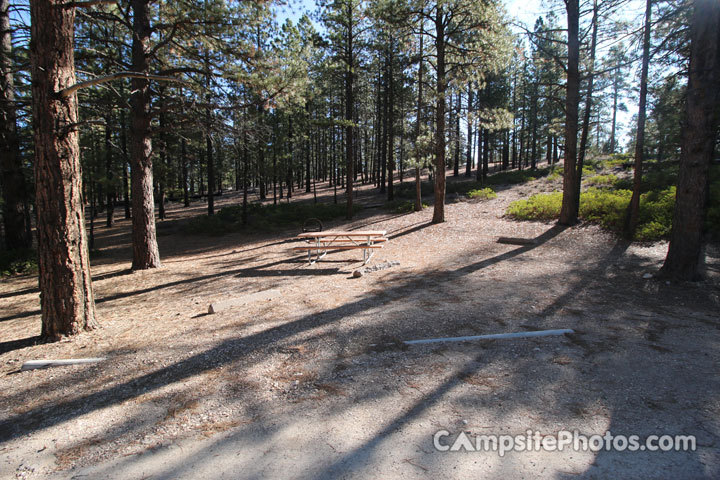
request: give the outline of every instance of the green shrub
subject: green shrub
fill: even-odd
[[[669,164],[664,162],[659,164],[658,163],[647,165],[642,178],[642,191],[645,192],[655,190],[661,190],[677,184],[677,180],[679,168],[677,164]]]
[[[669,233],[674,211],[676,192],[676,187],[672,186],[660,191],[652,191],[641,195],[639,215],[639,224],[655,222],[667,226],[667,233]]]
[[[534,195],[527,199],[519,200],[511,203],[506,210],[506,214],[518,220],[550,220],[558,217],[560,212],[562,200],[562,192],[555,192],[548,194],[542,194]]]
[[[597,175],[591,176],[585,179],[584,183],[588,185],[603,185],[612,186],[616,184],[620,179],[616,175],[612,174],[608,174],[604,175]]]
[[[404,200],[406,201],[395,200],[386,204],[386,208],[396,213],[412,213],[415,209],[415,200]],[[428,207],[428,204],[422,202],[422,207],[423,209]]]
[[[619,231],[623,226],[624,217],[631,198],[632,192],[628,190],[612,190],[592,188],[581,194],[580,203],[579,217],[590,222],[597,223],[608,229]]]
[[[549,175],[545,178],[549,181],[554,181],[562,178],[563,177],[563,173],[562,169],[553,167],[552,166]]]
[[[232,222],[225,220],[217,214],[213,216],[204,215],[193,218],[183,226],[182,230],[186,233],[202,235],[217,236],[221,236],[234,231],[239,231],[242,227],[241,222]]]
[[[633,179],[631,178],[618,178],[612,185],[615,189],[620,190],[632,190],[633,186]]]
[[[472,199],[480,199],[484,200],[493,199],[498,196],[492,188],[486,187],[486,188],[470,190],[467,194],[468,197]]]
[[[610,157],[601,162],[604,168],[612,168],[634,162],[631,154],[621,153],[623,154],[614,154],[610,156]]]
[[[325,204],[301,203],[283,203],[276,205],[264,205],[257,203],[248,204],[248,226],[254,230],[269,231],[277,230],[295,226],[300,227],[307,218],[317,218],[323,221],[327,221],[346,216],[346,203],[334,204]],[[182,229],[187,233],[217,236],[246,229],[242,224],[242,205],[234,205],[220,209],[215,216],[199,216],[192,219]],[[354,205],[352,209],[356,212],[362,208],[358,205]]]
[[[599,171],[603,169],[604,167],[604,163],[601,158],[595,157],[593,158],[585,158],[584,161],[584,166],[591,168],[595,171]]]
[[[582,169],[582,173],[583,177],[588,177],[596,174],[596,169],[592,166],[584,165]]]
[[[581,194],[579,217],[587,221],[599,224],[605,228],[618,232],[622,231],[632,193],[630,190],[599,189],[591,188]],[[654,191],[641,195],[638,227],[635,239],[645,241],[652,241],[667,237],[670,231],[675,199],[675,186],[659,191]],[[562,201],[562,192],[554,192],[549,194],[534,195],[528,199],[514,202],[509,205],[506,214],[518,220],[549,220],[559,217]]]
[[[403,198],[414,198],[416,193],[416,186],[414,180],[412,180],[395,187],[395,196]],[[433,186],[429,182],[425,181],[421,183],[421,195],[424,196],[432,194],[433,190]]]
[[[651,241],[667,237],[670,232],[670,225],[665,225],[653,221],[651,222],[639,225],[636,231],[635,239],[642,241]]]
[[[468,192],[475,189],[482,188],[482,184],[474,180],[470,181],[448,182],[446,185],[446,194],[454,194],[467,195]]]
[[[4,276],[33,273],[37,271],[37,258],[36,251],[32,249],[26,248],[25,249],[9,250],[0,251],[0,276]]]
[[[515,170],[500,172],[487,176],[484,183],[476,180],[458,181],[451,181],[446,183],[446,194],[453,194],[468,195],[469,191],[482,189],[488,186],[520,184],[535,180],[539,178],[548,176],[551,172],[556,173],[560,171],[559,175],[562,175],[562,171],[554,167],[545,167],[534,170],[527,169],[522,171]],[[415,185],[414,180],[397,186],[395,190],[395,196],[399,198],[405,198],[414,199],[415,195]],[[425,196],[433,194],[433,185],[426,181],[421,183],[421,195]]]
[[[527,169],[522,171],[516,170],[501,172],[488,176],[486,183],[488,185],[504,185],[525,183],[549,175],[551,172],[551,167],[545,167],[534,170]]]

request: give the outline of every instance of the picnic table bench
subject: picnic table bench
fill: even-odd
[[[386,230],[372,230],[340,231],[328,230],[330,231],[307,232],[299,234],[296,238],[305,241],[306,245],[291,248],[294,251],[307,251],[309,264],[313,264],[325,256],[329,250],[356,250],[358,249],[363,251],[363,264],[367,263],[375,252],[375,250],[383,248],[383,243],[388,240],[385,236]],[[316,257],[313,261],[313,255]]]

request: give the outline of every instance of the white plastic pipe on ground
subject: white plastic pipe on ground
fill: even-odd
[[[24,363],[21,368],[22,371],[36,369],[45,368],[55,366],[82,364],[88,364],[100,362],[106,360],[106,357],[99,357],[97,358],[64,359],[54,360],[32,360]]]
[[[571,329],[556,329],[553,330],[532,331],[511,333],[493,334],[474,336],[453,337],[443,338],[425,339],[404,341],[403,343],[409,345],[424,344],[444,342],[457,342],[479,340],[508,339],[515,338],[537,337],[561,335],[575,332]]]

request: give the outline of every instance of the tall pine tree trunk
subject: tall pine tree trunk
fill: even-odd
[[[387,185],[388,200],[394,200],[394,165],[395,167],[394,150],[395,147],[394,142],[395,136],[394,129],[395,117],[394,119],[395,107],[393,69],[393,58],[392,51],[393,45],[391,36],[390,41],[390,53],[388,67],[388,138]]]
[[[590,124],[590,119],[592,108],[592,100],[594,84],[594,68],[597,40],[598,22],[599,24],[598,13],[598,5],[597,0],[595,0],[593,11],[590,59],[588,78],[588,84],[585,101],[585,106],[578,159],[576,170],[577,181],[576,190],[576,200],[578,203],[578,212],[579,210],[580,193],[582,178],[582,171],[586,154]],[[551,159],[551,144],[548,147],[548,158]]]
[[[106,227],[112,227],[114,222],[114,204],[115,198],[114,175],[112,161],[111,123],[112,118],[109,113],[105,118],[105,142],[104,146],[105,150],[107,189],[106,198]]]
[[[25,217],[30,214],[23,208],[27,201],[26,184],[22,170],[22,162],[20,154],[20,146],[17,131],[17,119],[14,89],[13,63],[11,58],[12,52],[12,39],[9,12],[10,0],[0,0],[0,128],[0,167],[2,171],[2,188],[3,196],[2,213],[5,232],[5,245],[8,250],[29,247],[31,242],[29,232],[25,227]]]
[[[347,51],[345,81],[345,109],[346,133],[345,144],[346,150],[347,206],[346,217],[349,221],[353,216],[353,196],[354,164],[355,164],[353,139],[354,129],[352,125],[354,100],[354,52],[353,39],[354,33],[353,28],[352,5],[348,3],[348,20]]]
[[[183,203],[184,207],[189,207],[190,203],[188,183],[188,177],[187,150],[187,142],[184,134],[181,138],[181,161],[182,179],[183,199]]]
[[[509,147],[510,137],[509,130],[504,130],[503,134],[502,153],[502,170],[507,170],[509,167],[509,163],[510,151]]]
[[[209,131],[207,131],[205,137],[206,148],[207,164],[208,186],[208,215],[210,216],[214,215],[214,202],[215,180],[215,173],[213,151],[213,144],[212,137]],[[209,129],[209,122],[207,126]]]
[[[456,98],[455,126],[455,144],[454,157],[453,176],[459,176],[460,150],[460,120],[462,95],[459,91]]]
[[[470,85],[468,85],[468,107],[467,114],[467,143],[466,160],[465,177],[471,177],[472,161],[472,147],[473,143],[472,122],[471,115],[473,99],[473,92]]]
[[[421,180],[420,151],[418,146],[422,117],[422,106],[423,84],[424,67],[423,60],[423,42],[424,36],[421,31],[419,42],[418,82],[417,112],[416,116],[415,135],[415,151],[416,155],[415,178],[415,201],[414,210],[418,212],[422,210],[421,187]]]
[[[131,125],[131,164],[132,216],[133,270],[155,268],[161,266],[156,236],[154,206],[152,157],[150,95],[149,80],[142,78],[132,78],[132,92],[130,100],[132,114]],[[148,73],[149,69],[147,54],[151,32],[149,16],[149,0],[132,0],[130,4],[133,12],[132,68],[134,72]]]
[[[531,132],[531,160],[530,158],[531,169],[535,170],[537,165],[537,147],[538,107],[538,80],[534,84],[532,97],[531,112],[531,119],[532,123]]]
[[[446,108],[445,97],[447,88],[445,50],[445,19],[442,6],[438,5],[436,9],[436,16],[435,20],[436,34],[435,38],[437,63],[436,67],[437,79],[435,148],[435,174],[434,209],[432,223],[437,224],[445,221],[445,211],[444,207],[445,195],[445,150],[446,146],[445,131],[445,113]]]
[[[490,152],[489,143],[489,136],[490,138],[489,129],[483,128],[483,142],[482,165],[482,182],[484,183],[486,179],[489,172],[489,150]]]
[[[382,107],[381,111],[382,117],[382,129],[380,137],[381,144],[379,149],[380,161],[379,165],[380,171],[380,193],[386,193],[387,152],[388,138],[387,140],[388,128],[388,101],[389,97],[388,90],[388,69],[387,52],[386,52],[384,64],[384,71],[382,77],[382,94],[381,99]]]
[[[615,153],[616,147],[616,135],[617,113],[618,106],[619,88],[619,79],[617,69],[613,76],[613,105],[612,112],[611,131],[609,151],[611,154]]]
[[[209,92],[205,98],[208,105],[205,109],[205,136],[207,163],[208,189],[208,216],[214,215],[214,201],[215,179],[215,167],[213,155],[213,144],[211,132],[212,113],[210,107],[211,98]],[[204,51],[205,73],[205,85],[206,89],[210,90],[210,63],[208,50]]]
[[[720,4],[715,0],[696,0],[690,30],[691,42],[685,117],[682,132],[680,164],[676,201],[668,253],[661,271],[664,275],[689,280],[697,278],[701,273],[703,263],[702,246],[703,227],[706,213],[710,163],[713,157],[718,128],[718,115],[720,99]]]
[[[167,141],[165,114],[160,112],[159,119],[159,123],[160,131],[159,138],[161,146],[159,162],[159,168],[156,168],[157,172],[158,208],[158,215],[161,221],[166,218],[165,208],[167,175],[168,167],[168,139]],[[163,96],[163,89],[161,89],[160,95]]]
[[[64,0],[31,1],[31,46],[33,120],[34,126],[39,280],[41,296],[42,336],[51,340],[97,327],[81,193],[82,189],[76,94],[61,98],[56,92],[75,84],[75,78],[73,42],[75,9],[67,6]]]
[[[634,236],[638,223],[640,199],[642,182],[646,112],[647,84],[649,66],[650,44],[651,13],[652,7],[652,0],[646,0],[646,7],[643,40],[643,52],[640,85],[640,91],[638,111],[634,169],[633,191],[627,214],[625,229],[625,236],[631,240]]]
[[[568,55],[565,111],[566,115],[565,130],[565,149],[562,206],[559,221],[560,225],[572,225],[577,222],[579,206],[577,198],[579,190],[577,184],[579,180],[576,169],[577,159],[577,141],[579,94],[579,52],[580,48],[579,35],[579,0],[566,0],[568,28]]]
[[[120,132],[121,148],[123,156],[122,162],[123,170],[123,192],[124,214],[126,219],[131,218],[130,197],[129,191],[128,162],[127,134],[126,133],[127,127],[126,123],[125,110],[121,108],[120,113],[121,119]]]

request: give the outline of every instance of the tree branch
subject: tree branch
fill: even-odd
[[[159,81],[166,81],[183,83],[190,85],[187,81],[173,77],[162,76],[158,75],[149,75],[136,72],[124,71],[78,83],[59,91],[55,94],[60,98],[66,98],[81,89],[98,85],[109,82],[113,80],[125,78],[136,78]]]
[[[101,5],[115,4],[117,0],[81,0],[79,1],[73,1],[62,5],[63,8],[89,8],[94,6]]]

